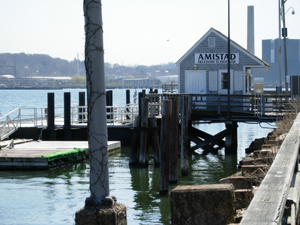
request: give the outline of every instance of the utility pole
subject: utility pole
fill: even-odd
[[[285,22],[285,4],[284,4],[286,0],[282,0],[282,12],[283,26],[283,30],[284,46],[284,60],[285,66],[284,64],[285,68],[285,94],[289,93],[288,92],[287,73],[288,75],[287,59],[287,53],[286,44],[287,30]]]
[[[231,81],[230,76],[230,62],[231,58],[230,43],[230,0],[228,0],[228,56],[227,73],[227,84],[228,92],[227,109],[227,119],[229,122],[230,118],[230,85]]]
[[[282,3],[281,1],[283,0],[278,0],[279,2],[279,44],[278,42],[279,50],[279,60],[278,58],[279,66],[279,83],[280,93],[278,94],[282,94],[282,85],[281,87],[282,83],[282,57],[281,40],[281,15],[282,11],[281,4],[282,6],[281,2]]]
[[[103,35],[101,1],[99,0],[84,0],[85,32],[85,64],[87,80],[88,119],[88,141],[89,147],[90,171],[90,197],[86,199],[86,204],[93,205],[100,205],[104,202],[105,197],[109,195],[109,185],[108,162],[108,154],[107,147],[108,143],[106,115],[106,93],[105,86],[104,63]]]
[[[102,19],[102,7],[101,0],[84,0],[83,4],[85,21],[85,64],[87,80],[88,115],[88,137],[90,168],[90,197],[86,198],[84,208],[76,212],[75,217],[75,221],[76,225],[96,224],[127,225],[126,206],[122,204],[117,204],[117,200],[115,196],[110,196],[109,193],[108,150],[107,122],[106,111],[106,94],[105,85],[104,62],[103,34]]]

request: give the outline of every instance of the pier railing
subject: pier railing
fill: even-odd
[[[15,132],[18,129],[20,120],[19,114],[20,116],[19,110],[17,107],[16,109],[8,113],[0,118],[0,141],[1,141],[5,139],[11,134]]]
[[[289,101],[289,96],[278,95],[274,93],[268,93],[266,94],[237,95],[230,95],[230,102],[229,104],[231,112],[238,112],[251,114],[257,117],[270,115],[274,115],[288,111],[289,111],[288,105]],[[196,114],[200,112],[204,113],[208,111],[211,112],[215,112],[216,114],[220,114],[227,111],[228,105],[228,95],[224,94],[223,95],[219,94],[147,94],[146,98],[147,96],[150,100],[153,99],[158,99],[157,102],[161,103],[165,99],[170,99],[174,97],[179,97],[183,95],[187,95],[190,96],[190,113]]]
[[[13,133],[18,130],[19,127],[47,127],[47,107],[42,107],[38,108],[17,108],[10,112],[0,118],[0,141],[1,141],[7,138]],[[133,124],[136,116],[138,116],[138,104],[129,104],[123,107],[117,106],[107,106],[107,124],[110,126],[114,126],[125,125],[129,126]],[[88,115],[87,106],[76,106],[71,106],[71,125],[81,126],[82,125],[86,125],[88,121]],[[59,126],[63,125],[64,119],[64,107],[55,107],[55,125]]]
[[[300,137],[300,113],[298,115],[280,148],[269,170],[255,194],[240,224],[242,225],[257,224],[271,225],[276,224],[298,224],[298,214],[300,195],[300,180],[299,159]]]

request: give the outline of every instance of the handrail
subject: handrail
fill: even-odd
[[[295,208],[294,211],[298,214],[298,210],[300,191],[300,187],[295,184],[295,180],[299,184],[299,168],[298,164],[299,158],[300,136],[300,113],[299,113],[281,146],[269,170],[255,194],[240,224],[242,225],[257,224],[271,225],[276,224],[281,224],[289,195],[298,197],[291,199]],[[293,216],[297,218],[296,214],[291,216]],[[295,224],[294,220],[291,224]],[[295,186],[292,189],[291,186]]]
[[[0,141],[1,141],[8,137],[17,130],[18,130],[20,118],[19,115],[19,108],[17,108],[6,114],[0,118]],[[15,112],[18,112],[16,116],[14,117],[13,117]],[[10,126],[11,124],[12,126],[12,127]],[[12,118],[14,119],[11,119]]]

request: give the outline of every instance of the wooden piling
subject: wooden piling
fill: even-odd
[[[161,161],[160,166],[160,185],[159,190],[160,194],[166,194],[168,193],[169,183],[169,161],[170,141],[170,134],[171,136],[170,127],[170,122],[172,114],[172,101],[170,100],[164,100],[163,105],[162,115],[161,126],[161,134],[160,153],[161,151],[160,158]]]
[[[113,106],[113,94],[112,90],[108,90],[110,91],[106,91],[106,106]],[[112,112],[113,114],[112,108],[108,108],[106,109],[107,113],[107,119],[113,119],[113,116]]]
[[[132,137],[131,150],[129,164],[134,164],[138,163],[138,159],[139,151],[138,152],[140,137],[140,129],[139,131],[140,125],[140,117],[137,116],[135,119],[135,121],[133,133]]]
[[[64,140],[70,140],[72,139],[71,126],[71,93],[69,92],[65,92],[64,95],[64,123],[63,136]]]
[[[149,117],[149,126],[151,129],[152,138],[151,136],[152,143],[153,155],[154,161],[156,165],[160,164],[160,149],[158,133],[158,129],[156,119],[155,117],[151,117],[150,119]]]
[[[177,183],[178,179],[178,97],[173,97],[172,100],[172,115],[170,125],[170,139],[171,137],[170,146],[170,162],[169,177],[169,181],[172,183]]]
[[[237,122],[235,121],[226,121],[225,125],[228,132],[227,133],[225,143],[225,154],[237,154]]]
[[[64,128],[70,128],[71,124],[71,93],[69,92],[64,92]]]
[[[81,107],[85,106],[85,92],[79,92],[79,108],[80,106],[79,111],[79,123],[83,123],[83,122],[85,119],[85,115],[81,115],[85,113],[85,109]]]
[[[54,99],[54,93],[48,93],[48,98],[47,115],[47,122],[48,128],[53,128],[55,127],[54,120],[55,114],[54,110],[55,108],[54,104],[55,106]]]
[[[141,126],[140,143],[139,160],[139,164],[144,165],[148,165],[148,141],[147,143],[148,135],[148,107],[149,99],[145,98],[142,98],[141,103]]]
[[[188,112],[189,100],[188,96],[181,96],[181,172],[182,176],[187,176],[188,174],[188,169],[189,165],[188,160],[188,151],[190,147],[189,136],[188,137],[189,131],[189,114]]]

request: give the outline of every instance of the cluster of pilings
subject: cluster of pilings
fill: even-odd
[[[162,194],[168,193],[169,183],[177,183],[178,179],[178,157],[181,156],[181,175],[188,175],[188,161],[189,139],[188,135],[189,125],[189,96],[179,96],[175,96],[167,100],[163,100],[161,123],[160,127],[157,126],[157,122],[158,118],[154,117],[148,117],[149,102],[148,98],[141,98],[140,114],[135,121],[130,158],[130,164],[136,164],[144,166],[147,166],[149,162],[149,147],[151,142],[153,153],[153,158],[156,165],[160,165],[160,181],[159,192]],[[180,119],[181,123],[179,123],[179,109],[181,117]]]

